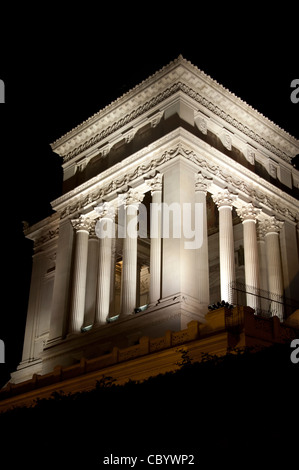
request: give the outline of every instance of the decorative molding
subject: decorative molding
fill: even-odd
[[[263,180],[263,185],[267,187],[265,192],[262,188],[257,188],[256,184],[247,182],[242,178],[236,176],[221,166],[215,164],[208,158],[203,158],[197,155],[193,150],[182,144],[178,143],[173,147],[166,150],[160,155],[134,167],[131,171],[117,178],[111,176],[109,181],[105,184],[97,184],[97,187],[92,189],[85,194],[74,199],[66,206],[62,207],[61,212],[61,219],[82,211],[88,206],[96,204],[105,199],[114,192],[119,191],[139,178],[158,170],[160,166],[179,156],[182,156],[203,170],[206,174],[210,175],[217,185],[217,180],[225,187],[229,187],[245,197],[245,199],[253,201],[282,217],[294,221],[298,218],[298,211],[293,211],[289,209],[285,203],[281,202],[270,192],[275,187]],[[242,168],[243,173],[247,170]],[[295,205],[292,200],[291,204]],[[285,195],[286,199],[289,196]]]
[[[200,113],[195,113],[194,118],[195,123],[202,134],[207,135],[208,125],[207,118],[205,117]]]
[[[49,241],[54,239],[54,238],[58,237],[59,231],[59,227],[55,227],[57,228],[50,229],[46,232],[44,233],[34,241],[34,249],[38,248],[42,245]]]
[[[248,144],[246,149],[245,150],[244,155],[247,161],[252,165],[256,164],[255,163],[255,160],[256,150]]]
[[[55,142],[51,148],[62,156],[64,163],[69,161],[88,149],[106,139],[114,133],[130,123],[137,118],[160,104],[168,98],[180,91],[187,95],[211,113],[220,118],[234,128],[283,160],[291,164],[292,156],[288,155],[283,151],[276,147],[271,143],[237,119],[233,117],[229,114],[186,84],[178,81],[155,96],[143,104],[137,107],[117,121],[113,121],[110,125],[105,128],[101,127],[101,131],[97,133],[87,140],[89,133],[85,132],[72,138],[59,146]],[[224,145],[229,147],[229,139],[227,138],[228,132],[222,137],[226,143]],[[159,122],[159,120],[155,120],[151,117],[149,122]],[[161,120],[163,112],[161,110],[159,116]],[[202,133],[204,130],[204,123],[202,123]]]
[[[226,149],[230,151],[232,148],[232,137],[230,133],[225,130],[224,131],[224,132],[219,135],[219,137],[223,145]]]

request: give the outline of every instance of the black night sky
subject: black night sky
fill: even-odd
[[[51,214],[50,202],[61,194],[62,175],[60,158],[52,152],[49,144],[181,54],[195,65],[291,134],[299,138],[299,105],[291,102],[291,81],[299,76],[297,24],[294,12],[277,10],[272,4],[270,17],[258,10],[247,11],[244,4],[240,12],[216,7],[204,12],[201,5],[194,11],[191,3],[171,11],[167,7],[162,14],[159,7],[151,3],[144,6],[108,8],[100,5],[73,6],[63,12],[46,6],[38,7],[18,6],[17,16],[6,10],[0,22],[5,25],[1,32],[0,77],[5,83],[5,104],[0,105],[0,145],[2,184],[2,228],[1,233],[2,245],[2,306],[0,314],[0,339],[5,340],[6,364],[0,364],[0,387],[9,377],[9,372],[15,369],[21,358],[30,281],[32,244],[23,237],[22,220],[31,224]]]

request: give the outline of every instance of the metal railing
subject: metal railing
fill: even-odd
[[[239,281],[235,281],[230,284],[230,293],[233,305],[242,306],[254,306],[255,313],[261,316],[268,318],[277,315],[282,320],[286,320],[295,310],[299,309],[299,302],[266,290],[256,288]]]

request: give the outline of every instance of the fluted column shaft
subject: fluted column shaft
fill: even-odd
[[[199,293],[199,300],[203,306],[207,307],[210,301],[209,296],[209,269],[208,246],[207,216],[206,200],[207,192],[212,182],[212,179],[205,176],[200,172],[195,177],[195,203],[199,203],[202,204],[203,212],[202,223],[202,227],[199,228],[202,230],[202,242],[201,246],[197,249],[198,271]]]
[[[157,303],[161,296],[161,221],[162,213],[161,215],[162,191],[162,174],[158,174],[150,181],[152,200],[150,217],[151,231],[150,238],[151,236],[150,257],[150,296],[149,300],[151,304]]]
[[[268,283],[271,302],[271,309],[272,315],[277,315],[282,321],[284,312],[283,305],[283,296],[284,292],[282,268],[279,235],[280,230],[282,227],[283,223],[275,219],[275,217],[272,217],[264,222],[266,248],[268,272]]]
[[[257,216],[261,211],[260,209],[256,208],[251,204],[247,204],[237,211],[242,220],[243,227],[244,247],[245,275],[247,305],[251,307],[257,311],[260,307],[259,288],[260,290],[259,269],[259,261],[257,240],[256,227],[256,220]]]
[[[121,316],[132,314],[136,305],[137,279],[137,241],[138,233],[137,226],[138,222],[137,218],[138,212],[138,207],[143,198],[144,195],[132,190],[130,190],[124,198],[123,201],[125,205],[125,228],[126,226],[125,237],[123,243],[123,254],[122,277],[121,306]]]
[[[98,260],[99,240],[95,233],[95,225],[96,221],[93,221],[89,237],[88,248],[87,276],[86,281],[85,307],[84,322],[84,327],[90,327],[94,322],[96,307],[96,293],[97,289],[98,267]]]
[[[97,291],[96,313],[95,316],[95,325],[100,325],[105,323],[109,315],[110,305],[111,278],[112,262],[112,242],[114,238],[114,208],[107,203],[103,203],[97,210],[100,215],[100,217],[96,225],[96,233],[99,238],[98,278]]]
[[[70,309],[69,334],[78,333],[80,332],[84,321],[85,296],[86,286],[87,262],[88,258],[88,244],[90,224],[90,220],[85,217],[81,217],[78,219],[72,220],[72,224],[76,231],[75,250],[73,268],[73,285]]]
[[[236,196],[227,190],[224,191],[213,196],[213,200],[217,204],[219,212],[219,246],[220,268],[221,299],[222,300],[231,303],[233,302],[231,286],[235,279],[234,241],[233,234],[232,211],[232,206],[233,202],[236,198]]]

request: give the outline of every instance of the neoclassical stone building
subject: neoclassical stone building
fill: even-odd
[[[219,302],[252,307],[258,315],[277,315],[282,322],[298,308],[299,295],[298,224],[299,173],[292,164],[292,160],[299,152],[299,145],[297,140],[180,56],[168,65],[52,144],[52,150],[61,156],[64,178],[62,196],[52,202],[53,215],[25,229],[25,235],[34,242],[33,269],[22,360],[11,380],[16,383],[32,378],[33,374],[49,374],[57,364],[65,367],[79,362],[82,357],[89,359],[111,352],[114,345],[123,348],[135,344],[142,336],[159,337],[168,330],[177,331],[184,329],[192,319],[203,324],[210,305]]]

